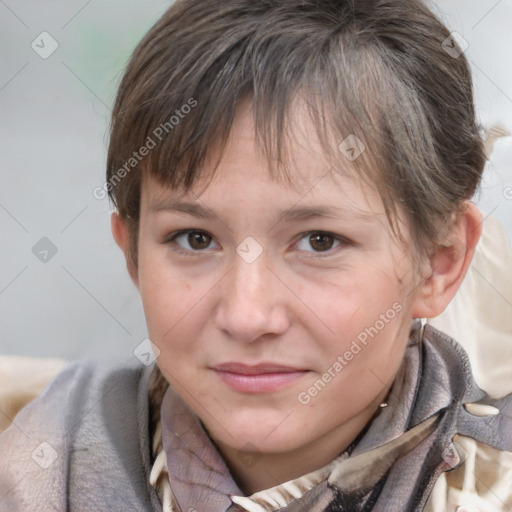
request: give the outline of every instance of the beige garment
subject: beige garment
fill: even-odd
[[[66,362],[60,359],[32,358],[17,356],[0,356],[0,432],[9,427],[19,410],[41,393],[50,380],[64,365]]]
[[[436,482],[424,512],[512,512],[512,453],[498,450],[477,442],[471,438],[462,436],[455,436],[454,443],[462,459],[466,459],[464,464],[453,470],[442,474]]]

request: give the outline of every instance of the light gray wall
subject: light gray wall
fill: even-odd
[[[108,201],[95,199],[92,190],[103,183],[109,110],[123,66],[136,43],[170,3],[162,1],[49,1],[5,0],[0,2],[0,43],[2,50],[0,89],[0,231],[0,353],[37,356],[127,358],[147,335],[137,290],[128,278],[122,256],[111,238]],[[466,52],[474,68],[479,115],[486,125],[498,124],[512,131],[512,84],[509,57],[511,43],[512,1],[441,0],[437,3],[450,24],[469,44]],[[512,239],[512,196],[503,192],[512,185],[512,136],[498,141],[494,157],[486,171],[480,207],[501,221]],[[43,32],[47,32],[58,44],[56,51],[47,57],[54,43]]]

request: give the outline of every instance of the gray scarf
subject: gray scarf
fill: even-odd
[[[148,380],[154,368],[131,364],[101,367],[96,364],[80,362],[69,365],[42,394],[19,413],[12,426],[0,435],[0,512],[73,512],[96,511],[123,512],[127,510],[157,512],[163,507],[148,479],[152,466],[150,440],[150,415],[148,399]],[[500,400],[491,400],[474,384],[467,355],[458,344],[443,334],[427,326],[422,344],[417,328],[413,329],[404,360],[388,399],[389,406],[379,412],[355,442],[349,456],[338,464],[328,478],[282,509],[291,512],[377,511],[408,512],[422,510],[439,474],[464,462],[451,443],[455,434],[468,436],[500,450],[512,451],[512,394]],[[242,494],[199,421],[169,387],[162,404],[163,440],[168,459],[171,486],[182,511],[217,512],[238,510],[229,497]],[[493,405],[501,411],[497,416],[473,416],[463,405],[471,402]]]
[[[423,510],[433,486],[441,473],[456,467],[465,462],[452,442],[456,434],[467,436],[500,450],[512,451],[512,394],[500,400],[492,400],[474,383],[467,354],[454,340],[427,325],[421,338],[419,324],[415,323],[404,358],[388,398],[388,407],[380,410],[351,448],[349,457],[339,463],[329,477],[281,510],[289,512],[381,511],[406,512]],[[181,510],[199,510],[203,512],[233,512],[240,509],[231,501],[230,496],[243,495],[230,474],[228,469],[200,422],[174,391],[169,386],[162,404],[163,445],[167,456],[170,484]],[[476,402],[497,407],[501,414],[489,416],[476,416],[469,413],[464,404]]]

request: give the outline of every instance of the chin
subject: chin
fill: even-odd
[[[229,422],[230,426],[228,430],[231,436],[221,427],[217,424],[209,425],[205,425],[209,434],[215,442],[228,446],[232,449],[242,451],[258,451],[266,453],[284,453],[292,451],[308,443],[307,439],[297,438],[297,432],[304,432],[303,426],[289,424],[285,426],[283,420],[287,414],[280,415],[279,420],[275,419],[270,423],[263,423],[257,415],[251,419],[246,418],[238,421],[234,418]]]

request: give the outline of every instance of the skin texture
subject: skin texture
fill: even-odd
[[[430,261],[413,261],[408,222],[400,221],[406,246],[393,237],[377,191],[353,178],[347,161],[340,155],[340,170],[331,169],[325,160],[308,119],[297,114],[300,129],[290,143],[295,184],[291,187],[271,179],[265,159],[255,148],[251,111],[242,105],[236,117],[231,136],[212,182],[207,186],[196,186],[186,195],[169,190],[145,176],[142,189],[137,269],[127,257],[128,270],[141,294],[150,338],[160,351],[157,363],[169,381],[200,419],[244,492],[251,493],[293,479],[327,464],[349,446],[384,401],[400,365],[408,337],[411,319],[439,315],[454,295],[465,274],[480,234],[480,213],[470,202],[454,222],[452,231]],[[289,366],[302,371],[286,385],[274,391],[249,392],[232,389],[213,368],[228,361],[254,365],[265,362]],[[283,209],[332,208],[332,214],[289,220],[279,219]],[[125,221],[114,212],[111,229],[118,244],[128,256],[128,233]],[[208,219],[183,211],[165,208],[177,200],[203,206],[212,216]],[[356,354],[353,342],[371,327],[377,328]],[[317,393],[309,391],[330,368],[331,378]],[[187,234],[171,239],[178,230],[202,231],[190,239]],[[343,357],[342,369],[335,364]]]

